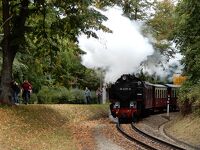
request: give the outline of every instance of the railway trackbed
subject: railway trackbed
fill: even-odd
[[[156,138],[149,135],[141,131],[132,124],[121,124],[117,123],[116,126],[119,132],[121,132],[123,136],[124,136],[131,141],[139,145],[145,149],[152,150],[159,150],[163,149],[168,150],[185,150],[185,149],[180,147],[167,142]]]

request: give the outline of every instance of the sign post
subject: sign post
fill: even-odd
[[[169,105],[170,99],[170,95],[168,93],[167,102],[167,117],[169,117]]]

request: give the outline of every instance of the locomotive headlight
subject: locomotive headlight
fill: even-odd
[[[131,101],[130,104],[130,108],[136,108],[136,102]]]
[[[138,84],[139,87],[142,83],[141,82],[141,81],[138,81],[137,85]]]
[[[126,80],[126,76],[123,76],[122,79],[125,80]]]
[[[114,107],[115,108],[120,108],[120,102],[115,102]]]

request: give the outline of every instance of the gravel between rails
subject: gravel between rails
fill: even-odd
[[[95,128],[94,133],[95,138],[97,146],[97,149],[100,150],[126,150],[115,143],[110,139],[106,138],[102,133],[101,130],[107,126],[103,125],[99,125],[99,126]]]

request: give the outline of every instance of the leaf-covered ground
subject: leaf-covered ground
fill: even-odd
[[[106,138],[125,149],[134,149],[131,145],[124,141],[117,131],[114,124],[108,119],[108,105],[64,105],[29,105],[27,106],[23,105],[12,107],[0,107],[0,150],[69,150],[92,150],[103,149],[98,146],[107,146],[105,142],[103,143],[96,137],[102,138]],[[171,123],[167,130],[170,134],[176,136],[180,139],[186,140],[195,145],[198,145],[199,141],[200,133],[200,121],[199,117],[188,116],[184,118],[179,117],[175,121]]]
[[[93,148],[96,144],[92,142],[92,138],[89,131],[92,126],[92,122],[101,118],[107,117],[108,113],[108,105],[30,105],[26,106],[21,104],[21,106],[9,107],[0,107],[0,149],[7,150],[30,150],[34,149],[43,150],[49,149],[54,150],[74,150],[82,148],[81,140],[76,140],[81,138],[85,140],[83,141],[88,141],[87,145],[93,146]],[[85,121],[91,122],[90,124],[82,126]]]

